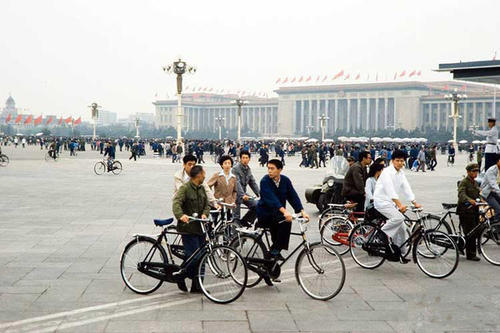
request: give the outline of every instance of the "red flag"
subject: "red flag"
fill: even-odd
[[[406,75],[406,71],[404,69],[399,76],[402,77],[404,77]]]
[[[311,76],[309,76],[306,80],[305,82],[309,82],[311,80]],[[318,78],[319,78],[319,77],[318,76]]]
[[[288,78],[286,76],[285,78],[282,83],[283,83],[283,84],[288,82]]]
[[[63,120],[62,116],[61,116],[58,123],[59,127],[61,124],[62,126]]]
[[[333,78],[332,80],[334,80],[344,75],[344,70],[342,70],[336,74]]]
[[[360,77],[360,75],[359,72],[355,78],[355,80],[358,80]]]
[[[420,69],[417,73],[417,76],[421,76],[421,72]]]
[[[349,79],[350,78],[350,74],[347,74],[344,79],[345,80]]]
[[[15,124],[18,124],[22,119],[22,115],[18,115],[15,120]]]
[[[68,124],[72,122],[72,117],[71,116],[65,119],[65,123]]]
[[[276,84],[280,83],[281,82],[281,78],[278,78],[275,83]]]
[[[317,82],[319,82],[320,79],[320,75],[318,75],[316,81]]]
[[[292,83],[296,81],[296,80],[295,76],[290,82]]]
[[[31,124],[33,118],[32,115],[29,115],[24,122],[25,126],[27,124]]]
[[[11,115],[10,112],[6,118],[5,122],[7,123],[5,124],[9,123],[12,117],[12,113]]]
[[[42,123],[42,115],[41,115],[34,120],[34,125],[36,126]]]
[[[75,125],[79,125],[81,122],[81,117],[80,117],[76,120],[75,120],[73,124]]]
[[[50,117],[46,120],[46,125],[48,125],[52,122],[53,118],[52,116]]]
[[[412,76],[416,75],[416,70],[413,70],[409,75],[409,77],[413,77]]]
[[[299,80],[298,81],[298,82],[302,82],[303,80],[303,76],[301,76]]]
[[[449,86],[447,85],[445,85],[444,88],[444,90],[449,90]]]

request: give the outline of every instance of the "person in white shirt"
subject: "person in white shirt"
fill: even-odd
[[[488,118],[488,125],[489,129],[484,131],[478,130],[473,131],[473,135],[486,136],[486,144],[484,152],[485,152],[485,170],[487,170],[496,163],[496,155],[500,152],[498,146],[498,130],[496,126],[496,118]]]
[[[390,166],[384,169],[377,181],[373,197],[375,209],[388,219],[382,228],[393,244],[400,246],[405,242],[406,238],[404,219],[403,213],[407,210],[407,206],[402,204],[399,193],[403,194],[406,198],[409,201],[417,208],[422,207],[415,200],[415,196],[403,172],[405,163],[406,153],[400,150],[395,150],[391,158],[392,162]]]
[[[373,206],[373,197],[377,180],[384,169],[384,165],[379,163],[373,163],[370,167],[367,180],[365,186],[365,211],[368,212]]]

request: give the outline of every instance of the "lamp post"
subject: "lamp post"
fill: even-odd
[[[445,94],[444,98],[451,101],[453,106],[452,113],[448,116],[453,119],[453,146],[456,147],[457,145],[457,131],[458,119],[462,117],[459,114],[458,105],[459,101],[467,98],[468,97],[464,94],[458,94],[458,93],[457,89],[453,89],[455,90],[450,94]]]
[[[237,136],[237,140],[240,145],[241,145],[241,120],[242,106],[248,104],[248,102],[247,101],[242,99],[243,98],[239,98],[235,100],[232,103],[237,105],[238,107],[238,117]]]
[[[89,107],[91,108],[91,115],[93,122],[93,140],[97,139],[96,138],[96,126],[97,120],[99,116],[99,110],[100,106],[97,103],[93,102]]]
[[[325,138],[325,134],[326,120],[327,120],[331,119],[323,114],[319,117],[318,118],[320,122],[321,132],[321,142],[324,142]]]
[[[164,71],[176,75],[177,87],[177,97],[178,101],[177,116],[177,143],[181,145],[182,139],[182,120],[183,114],[181,102],[182,90],[182,75],[187,73],[188,74],[194,74],[197,70],[192,66],[188,66],[185,61],[183,61],[180,57],[171,64],[162,68]]]
[[[222,140],[222,131],[221,133],[222,126],[224,119],[220,114],[219,116],[215,117],[215,119],[217,122],[219,126],[219,140]]]
[[[136,117],[135,121],[136,133],[136,137],[139,137],[139,130],[140,118],[138,117]]]

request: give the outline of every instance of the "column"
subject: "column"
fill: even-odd
[[[438,131],[440,127],[440,115],[441,111],[440,106],[437,102],[436,104],[437,117],[436,128]]]
[[[338,124],[338,107],[339,99],[335,99],[334,101],[335,105],[334,112],[334,131],[336,132],[339,127]]]
[[[357,109],[356,130],[359,130],[361,127],[361,100],[358,96],[357,103]]]
[[[370,128],[370,99],[368,96],[367,101],[367,107],[366,122],[366,126],[365,130],[369,130]]]
[[[393,106],[393,127],[395,131],[397,128],[397,121],[396,114],[397,116],[396,109],[396,99],[394,96],[393,101],[394,99]]]
[[[484,102],[482,102],[482,117],[481,122],[480,126],[481,125],[483,129],[487,127],[485,126],[486,122],[486,103]]]
[[[329,117],[329,101],[327,97],[325,100],[324,112],[322,113],[327,117]],[[329,125],[329,120],[325,120],[325,133],[328,133]]]
[[[386,97],[385,99],[384,97],[384,128],[382,129],[386,129],[387,128],[388,116],[388,100],[390,100]]]
[[[377,131],[378,131],[379,112],[379,99],[377,96],[375,106],[375,119],[374,130]]]
[[[477,103],[474,102],[473,105],[473,125],[477,125]]]
[[[300,114],[301,120],[300,125],[301,123],[300,134],[304,133],[305,128],[304,119],[304,108],[303,101],[301,101],[301,109]]]
[[[351,116],[350,109],[350,99],[347,99],[347,110],[346,114],[347,120],[346,132],[349,133],[350,131],[350,114]]]

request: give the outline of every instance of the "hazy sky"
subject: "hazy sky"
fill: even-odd
[[[278,77],[310,76],[333,75],[343,69],[352,76],[360,72],[364,81],[369,72],[372,80],[378,72],[380,79],[392,79],[395,72],[422,69],[422,80],[447,80],[451,75],[431,72],[442,62],[492,59],[495,50],[500,50],[500,1],[403,1],[352,1],[259,1],[188,1],[31,0],[0,0],[0,107],[11,92],[19,107],[35,114],[80,115],[89,118],[88,105],[95,100],[107,110],[118,112],[120,118],[135,112],[154,112],[152,102],[157,94],[160,99],[175,93],[175,79],[162,71],[161,67],[180,55],[198,68],[196,75],[186,77],[186,86],[265,92],[271,93]]]

